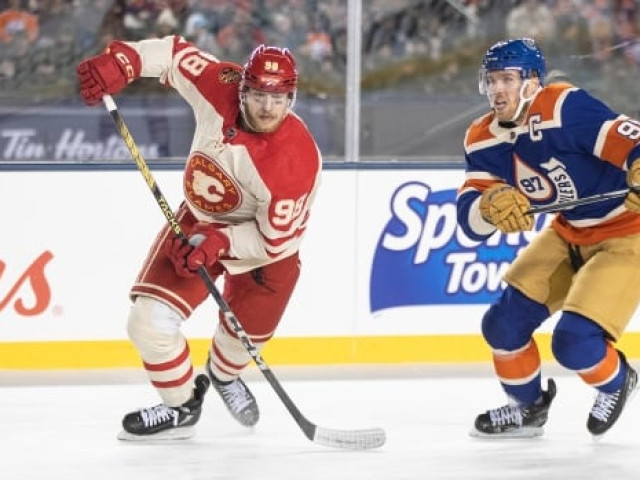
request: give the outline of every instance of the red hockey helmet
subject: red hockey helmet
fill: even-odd
[[[276,93],[292,93],[296,91],[298,73],[297,73],[295,61],[292,54],[287,48],[283,48],[271,46],[259,45],[252,53],[244,68],[242,83],[243,90],[248,87],[264,91]]]

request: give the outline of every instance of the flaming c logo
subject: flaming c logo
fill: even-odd
[[[199,152],[194,152],[187,162],[184,173],[184,190],[186,198],[191,205],[206,214],[219,213],[228,213],[234,211],[241,203],[241,191],[236,183],[215,160]]]
[[[45,251],[31,263],[21,276],[20,276],[4,298],[0,298],[0,313],[15,299],[13,306],[17,314],[24,316],[35,316],[42,313],[49,305],[51,298],[51,290],[45,275],[44,269],[53,256],[51,252]],[[22,286],[28,282],[33,290],[36,302],[32,305],[26,305],[22,298],[15,298]],[[0,260],[0,283],[3,279],[3,274],[7,265]]]

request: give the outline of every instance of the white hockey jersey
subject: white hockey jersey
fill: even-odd
[[[125,43],[140,55],[140,77],[159,77],[161,83],[175,88],[192,107],[196,124],[189,156],[185,165],[183,181],[184,194],[189,209],[198,220],[224,225],[219,229],[229,237],[231,246],[228,255],[220,260],[231,274],[245,272],[287,257],[298,251],[309,218],[310,208],[320,182],[322,160],[320,151],[303,121],[291,111],[276,131],[271,133],[250,133],[239,129],[239,84],[243,70],[239,65],[221,61],[178,36]]]

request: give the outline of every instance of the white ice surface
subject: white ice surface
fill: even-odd
[[[247,381],[260,403],[262,419],[254,429],[245,429],[233,421],[214,392],[209,391],[195,437],[191,440],[158,444],[127,443],[116,440],[122,415],[130,410],[158,403],[158,398],[149,385],[142,381],[126,382],[84,383],[72,379],[64,385],[64,376],[26,386],[19,375],[0,375],[0,447],[0,478],[16,480],[54,479],[67,480],[194,480],[198,479],[243,480],[475,479],[546,480],[600,479],[620,480],[640,478],[640,402],[636,397],[617,424],[604,438],[595,442],[584,427],[594,394],[573,375],[554,374],[559,390],[543,437],[529,440],[482,440],[468,436],[474,417],[482,410],[505,403],[497,382],[489,374],[426,372],[397,378],[392,375],[333,378],[300,373],[279,380],[306,417],[321,426],[340,429],[384,427],[388,442],[380,449],[360,452],[328,449],[307,440],[266,381],[254,374]]]

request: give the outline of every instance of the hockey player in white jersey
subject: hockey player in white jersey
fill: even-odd
[[[83,60],[77,68],[81,96],[87,105],[99,104],[104,94],[116,94],[138,77],[156,77],[165,85],[174,88],[192,107],[196,122],[190,153],[185,163],[183,181],[184,200],[175,214],[191,243],[185,245],[167,226],[159,232],[131,290],[132,305],[127,324],[128,334],[138,351],[151,382],[161,397],[160,405],[131,412],[124,417],[121,439],[188,438],[201,413],[203,398],[211,382],[232,415],[244,426],[254,426],[260,419],[256,399],[239,376],[252,358],[221,313],[205,367],[207,375],[195,375],[188,344],[180,326],[210,293],[196,272],[203,264],[214,278],[224,276],[223,296],[253,342],[260,350],[273,335],[300,275],[299,250],[321,175],[321,153],[303,121],[293,113],[298,77],[295,61],[288,49],[262,45],[254,50],[244,67],[217,59],[178,36],[132,42],[113,41],[103,54]]]

